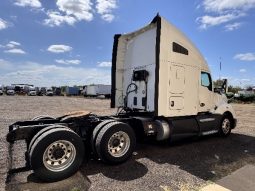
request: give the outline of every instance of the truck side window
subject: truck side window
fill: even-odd
[[[208,88],[211,92],[212,90],[212,82],[210,74],[205,72],[201,72],[201,85]]]
[[[173,42],[172,47],[173,52],[180,53],[181,54],[188,55],[189,53],[189,52],[186,48],[175,42]]]

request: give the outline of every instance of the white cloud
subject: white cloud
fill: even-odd
[[[239,70],[241,73],[245,73],[246,71],[246,69],[241,69]]]
[[[95,0],[95,7],[92,0],[55,0],[56,4],[56,9],[52,10],[41,8],[42,6],[40,0],[15,0],[15,5],[25,7],[30,6],[28,7],[37,8],[32,10],[40,10],[44,12],[47,16],[47,18],[43,20],[43,24],[51,27],[58,26],[65,24],[69,25],[73,25],[77,22],[82,21],[86,21],[88,22],[93,20],[94,14],[98,13],[102,19],[108,22],[112,22],[115,17],[112,12],[117,8],[117,0]],[[1,23],[0,26],[1,28]]]
[[[10,41],[8,44],[7,43],[5,47],[8,48],[14,48],[21,45],[19,42],[14,41]]]
[[[18,83],[29,83],[33,84],[37,86],[47,86],[45,87],[56,85],[54,86],[69,85],[80,85],[96,83],[105,84],[110,84],[111,76],[110,71],[97,68],[90,68],[74,67],[70,66],[66,67],[53,65],[42,64],[31,62],[27,62],[23,63],[12,63],[12,71],[8,71],[2,70],[0,72],[0,79],[1,83],[5,84]],[[0,62],[1,65],[1,59]]]
[[[82,62],[81,61],[76,59],[77,60],[70,60],[59,59],[55,60],[55,61],[60,64],[71,65],[78,65]]]
[[[243,16],[247,16],[248,14],[248,10],[255,7],[255,0],[204,0],[201,5],[202,6],[199,6],[204,8],[204,10],[207,14],[203,16],[198,18],[197,19],[198,22],[199,20],[200,28],[205,29],[210,26],[214,26],[219,25],[223,23],[226,23],[235,19],[237,19]],[[240,27],[242,25],[241,24],[237,22],[233,24],[229,24],[225,26],[226,31],[232,31]]]
[[[56,5],[57,5],[58,11],[47,11],[46,15],[47,13],[48,18],[44,20],[44,24],[52,27],[55,26],[59,26],[63,24],[74,25],[76,22],[84,20],[85,21],[91,21],[93,18],[92,9],[92,5],[91,0],[57,0]]]
[[[108,22],[112,22],[114,20],[115,16],[111,14],[105,14],[101,16],[102,19]]]
[[[0,18],[0,30],[2,30],[8,28],[8,22]]]
[[[255,61],[255,53],[241,53],[243,54],[238,54],[234,56],[234,59],[237,59],[243,61]]]
[[[18,42],[14,41],[10,41],[5,45],[0,45],[0,48],[5,48],[9,49],[14,48],[22,45]]]
[[[228,14],[224,15],[216,16],[211,16],[207,15],[197,18],[197,22],[201,25],[200,26],[201,29],[205,29],[211,26],[213,26],[220,25],[220,24],[228,22],[241,17],[245,15],[243,14]]]
[[[5,45],[1,45],[0,47],[5,49],[4,52],[5,53],[20,54],[26,54],[26,52],[20,48],[21,44],[21,43],[14,41],[8,41],[10,42]]]
[[[47,50],[50,52],[57,53],[61,53],[68,52],[72,50],[72,47],[65,45],[60,44],[58,45],[53,45],[49,46]]]
[[[21,43],[14,41],[10,41],[9,43],[14,45],[19,46],[21,45]]]
[[[113,10],[111,9],[115,9],[117,8],[117,4],[116,0],[98,0],[96,1],[97,3],[96,8],[98,13],[100,14],[104,14],[109,13]]]
[[[96,3],[96,9],[98,14],[100,14],[102,19],[108,22],[111,22],[115,17],[112,13],[113,9],[116,9],[117,7],[117,1],[115,0],[97,0]]]
[[[42,6],[40,1],[38,0],[15,0],[15,4],[14,2],[15,5],[23,7],[28,7],[26,6],[30,7],[35,8],[40,8]]]
[[[14,49],[5,50],[4,52],[6,53],[19,54],[25,54],[27,53],[23,50],[18,48],[12,48]]]
[[[81,20],[90,21],[93,19],[92,9],[92,5],[91,0],[57,0],[56,6],[57,5],[59,9],[59,10],[65,13],[67,14],[65,15],[73,15],[77,20]]]
[[[246,10],[255,7],[255,0],[204,0],[203,5],[206,11],[213,12],[223,12],[231,10]]]
[[[229,24],[228,23],[225,27],[226,31],[232,31],[237,29],[241,27],[242,23],[238,22],[235,23]]]
[[[50,27],[59,26],[65,23],[69,25],[73,25],[77,20],[72,16],[66,15],[61,15],[61,13],[56,11],[49,11],[46,13],[48,17],[49,18],[44,20],[44,24],[50,26]]]
[[[98,67],[111,67],[112,66],[112,62],[99,62],[98,65]]]

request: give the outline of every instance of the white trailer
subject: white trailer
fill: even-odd
[[[89,96],[94,97],[98,96],[103,95],[108,98],[110,98],[111,92],[111,85],[95,84],[91,85],[89,85],[85,86],[84,95],[85,96]]]
[[[60,180],[74,174],[79,168],[85,155],[91,155],[96,159],[100,158],[103,162],[114,164],[124,162],[131,156],[135,148],[136,140],[145,138],[160,140],[171,140],[175,137],[182,136],[201,136],[216,133],[224,137],[228,136],[236,125],[236,117],[232,108],[228,103],[225,95],[215,93],[209,69],[205,60],[198,50],[187,37],[163,18],[157,15],[150,24],[137,31],[127,34],[115,36],[112,61],[112,74],[111,107],[120,109],[116,115],[108,116],[100,116],[86,112],[76,112],[55,118],[47,116],[40,116],[30,121],[17,122],[11,125],[6,140],[12,145],[15,141],[25,139],[27,144],[26,158],[27,162],[26,170],[32,169],[37,177],[43,180],[50,181]],[[23,170],[17,169],[8,172],[9,174]]]

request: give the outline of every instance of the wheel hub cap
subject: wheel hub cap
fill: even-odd
[[[58,140],[49,145],[46,149],[43,155],[43,162],[45,167],[49,170],[56,172],[62,171],[68,168],[73,162],[76,156],[76,150],[74,146],[71,142],[64,140]]]
[[[222,125],[222,130],[224,134],[227,134],[230,130],[231,126],[229,125],[231,124],[229,118],[228,120],[227,118],[223,120]]]
[[[54,149],[52,153],[54,154],[52,154],[55,159],[59,159],[62,158],[65,153],[65,151],[61,148],[56,148],[55,151]]]
[[[126,153],[129,149],[130,145],[130,139],[127,133],[123,131],[119,131],[119,132],[114,133],[110,138],[108,142],[108,150],[109,154],[113,156],[114,157],[121,157],[126,154]]]
[[[118,139],[114,139],[112,144],[115,148],[116,147],[120,145],[120,140]]]

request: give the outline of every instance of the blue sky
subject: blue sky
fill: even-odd
[[[131,32],[148,24],[158,12],[187,35],[201,51],[210,66],[214,79],[221,77],[229,78],[230,84],[243,86],[251,84],[255,85],[255,21],[255,0],[206,0],[196,1],[181,0],[177,1],[161,0],[58,0],[6,0],[0,2],[0,84],[7,85],[13,83],[29,83],[38,86],[65,85],[81,85],[93,83],[101,83],[110,84],[111,55],[114,34]],[[222,64],[222,72],[219,71],[220,57]]]

